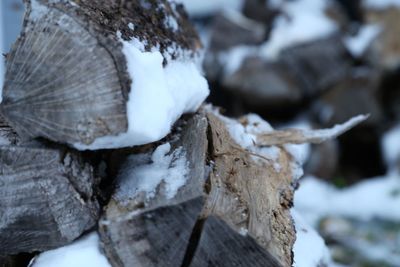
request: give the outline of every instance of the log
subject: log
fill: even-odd
[[[245,232],[257,241],[257,244],[267,251],[283,266],[291,266],[292,246],[295,240],[295,232],[289,209],[292,205],[294,189],[292,185],[293,177],[291,164],[292,159],[288,152],[283,149],[278,148],[279,153],[276,160],[259,160],[248,152],[238,149],[238,145],[233,140],[222,120],[209,112],[207,115],[211,131],[210,135],[212,150],[209,155],[215,164],[210,175],[210,185],[211,189],[205,207],[204,214],[219,216],[238,232]],[[277,163],[281,168],[276,168]]]
[[[338,34],[333,34],[333,35],[320,39],[285,49],[280,54],[281,60],[287,68],[288,72],[293,73],[297,78],[297,80],[301,86],[303,93],[306,97],[312,97],[336,84],[346,77],[351,68],[352,61],[342,41],[342,37]]]
[[[278,161],[282,168],[278,173],[275,169],[276,162],[254,160],[252,154],[242,149],[233,141],[222,120],[210,113],[206,114],[201,113],[181,123],[180,130],[163,141],[170,142],[172,149],[169,155],[175,155],[176,151],[185,151],[189,169],[185,184],[180,187],[172,197],[168,192],[168,173],[164,173],[164,179],[151,191],[142,186],[158,174],[153,172],[142,176],[141,170],[147,166],[157,168],[158,150],[166,144],[148,148],[146,153],[136,151],[126,159],[126,163],[117,179],[119,184],[99,224],[100,236],[107,256],[113,266],[200,266],[204,262],[197,257],[205,253],[209,255],[207,260],[216,264],[211,266],[248,266],[249,262],[261,266],[291,266],[291,249],[295,236],[294,228],[289,211],[292,202],[293,192],[290,155],[282,149]],[[173,175],[174,180],[180,180],[186,173],[173,171],[176,167],[173,163],[168,169]],[[225,246],[222,253],[213,252],[220,246],[224,246],[226,240],[238,243]],[[214,235],[211,240],[218,239],[218,245],[210,246],[210,235]],[[216,231],[227,233],[226,237],[216,236]],[[128,187],[133,187],[132,191],[126,191]],[[242,237],[239,233],[245,233],[247,237]],[[129,170],[128,165],[136,166]]]
[[[22,252],[34,252],[47,250],[62,246],[72,241],[95,225],[99,216],[99,205],[94,191],[98,182],[94,175],[92,166],[83,160],[81,155],[62,148],[53,148],[45,147],[39,143],[31,143],[22,145],[0,145],[0,214],[2,214],[0,222],[0,255],[13,255]],[[11,129],[7,125],[5,129]]]
[[[189,167],[186,176],[186,182],[171,198],[167,192],[168,186],[165,181],[155,185],[155,194],[135,189],[135,185],[146,182],[146,179],[152,179],[152,176],[140,177],[129,177],[130,172],[122,171],[121,177],[116,178],[121,181],[120,187],[116,192],[107,207],[104,215],[99,224],[100,235],[106,255],[113,266],[180,266],[185,254],[193,228],[201,212],[204,200],[203,186],[206,176],[207,122],[204,116],[197,115],[185,122],[180,133],[170,136],[172,154],[178,150],[183,150]],[[148,163],[149,158],[153,153],[155,147],[150,147],[149,151],[133,156],[122,169],[130,169],[133,160],[145,157],[145,164]],[[182,179],[183,173],[175,173],[172,179]],[[129,190],[130,186],[132,191],[128,194],[122,192]],[[132,186],[129,181],[134,181]]]
[[[61,143],[90,145],[99,137],[114,136],[128,131],[127,104],[133,78],[129,72],[123,42],[135,39],[145,45],[143,52],[157,48],[163,56],[164,64],[188,54],[193,57],[201,46],[195,30],[190,24],[182,6],[165,0],[144,2],[136,0],[126,1],[74,0],[70,1],[28,0],[23,30],[7,57],[7,68],[0,112],[9,123],[23,139],[42,137]]]
[[[273,107],[281,110],[283,106],[289,108],[307,99],[317,96],[334,85],[338,84],[343,79],[344,79],[351,68],[351,59],[345,47],[342,42],[341,37],[337,35],[333,35],[326,38],[316,40],[284,49],[280,53],[276,61],[265,59],[262,54],[258,55],[249,54],[243,61],[242,65],[234,72],[225,76],[222,80],[222,84],[226,90],[239,96],[243,99],[244,103],[248,105],[253,109],[263,110],[267,107]]]
[[[199,243],[192,261],[189,267],[216,266],[249,266],[272,267],[279,267],[281,266],[268,251],[257,245],[256,241],[252,238],[248,236],[243,236],[235,231],[222,220],[214,216],[210,216],[205,220]]]

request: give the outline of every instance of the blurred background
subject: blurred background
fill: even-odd
[[[320,251],[314,250],[315,244],[323,240],[316,239],[300,244],[310,254],[308,262],[296,262],[297,267],[330,266],[400,266],[400,0],[184,0],[180,0],[186,7],[201,36],[205,49],[203,64],[204,72],[210,84],[211,94],[208,101],[223,108],[226,115],[237,117],[250,113],[257,113],[277,128],[326,128],[341,123],[358,114],[371,114],[369,120],[337,139],[317,146],[301,146],[305,160],[304,175],[299,182],[299,188],[295,196],[294,211],[318,232],[327,246]],[[0,0],[0,51],[5,54],[19,34],[24,8],[21,0]],[[5,71],[0,63],[0,74]]]

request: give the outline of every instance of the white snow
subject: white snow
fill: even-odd
[[[165,21],[165,23],[166,27],[172,29],[173,31],[177,31],[179,27],[177,20],[172,16],[166,16]]]
[[[219,53],[218,59],[224,67],[224,73],[227,75],[234,73],[241,65],[244,59],[250,56],[259,56],[269,61],[273,61],[277,60],[282,50],[289,47],[315,40],[325,38],[337,31],[338,27],[336,23],[328,17],[325,13],[326,8],[328,8],[330,4],[328,0],[295,0],[291,1],[275,0],[271,4],[283,12],[276,18],[268,40],[261,45],[257,46],[243,45],[234,47],[226,51]],[[230,12],[229,14],[234,14],[234,12]]]
[[[358,57],[362,56],[362,55],[371,43],[377,36],[381,31],[381,27],[379,25],[369,24],[371,25],[366,25],[360,28],[359,33],[355,36],[351,36],[344,38],[344,42],[347,48],[353,56]]]
[[[76,148],[82,150],[89,149],[93,150],[107,148],[116,148],[146,144],[159,140],[166,136],[170,131],[171,127],[182,114],[196,111],[209,93],[208,84],[205,78],[201,74],[194,59],[190,58],[181,58],[171,61],[163,68],[163,55],[156,49],[150,52],[144,51],[144,44],[135,39],[129,42],[120,40],[123,44],[123,51],[126,56],[128,66],[128,70],[132,79],[131,89],[127,105],[128,131],[117,136],[107,136],[98,138],[90,145],[78,144],[73,144]]]
[[[95,232],[93,232],[76,241],[69,245],[53,250],[41,253],[38,257],[33,260],[29,266],[34,267],[86,267],[90,266],[99,267],[111,267],[106,257],[101,253],[98,234]]]
[[[400,7],[400,1],[398,0],[363,0],[363,5],[368,8],[377,9],[384,9],[392,7]]]
[[[35,21],[39,19],[43,16],[47,14],[48,14],[48,7],[40,3],[36,0],[32,0],[31,3],[31,10],[30,17],[32,21]]]
[[[128,25],[129,29],[134,30],[135,28],[134,24],[130,22],[129,24],[128,22]]]
[[[398,125],[386,133],[384,135],[382,139],[382,145],[383,155],[385,159],[386,163],[389,168],[390,169],[394,168],[396,163],[400,161],[400,125]]]
[[[301,212],[305,218],[314,225],[318,224],[319,219],[330,215],[343,216],[365,220],[376,218],[398,221],[400,220],[400,193],[400,176],[395,174],[390,174],[385,177],[380,177],[363,181],[345,189],[338,189],[327,183],[312,177],[308,177],[302,180],[299,188],[294,197],[294,203],[297,211]]]
[[[329,264],[331,263],[330,253],[323,239],[319,235],[301,216],[295,209],[291,209],[291,214],[294,221],[295,226],[296,230],[296,240],[293,248],[294,260],[294,267],[316,267],[321,265],[322,263]]]
[[[218,60],[223,66],[225,75],[231,75],[237,71],[241,66],[244,60],[250,56],[255,56],[259,55],[259,47],[255,46],[243,45],[239,45],[233,47],[226,51],[220,52],[218,55]]]
[[[116,190],[115,198],[122,202],[136,195],[141,192],[145,193],[147,199],[151,199],[155,195],[157,187],[162,184],[164,185],[165,195],[167,199],[173,198],[181,187],[186,183],[189,171],[189,167],[185,152],[181,147],[171,152],[171,147],[169,143],[166,143],[156,148],[151,157],[151,162],[143,155],[132,155],[124,165],[118,179],[117,192]]]
[[[274,25],[271,34],[270,39],[262,46],[262,54],[268,59],[276,59],[282,49],[298,44],[304,43],[309,41],[326,37],[333,33],[337,30],[337,25],[325,15],[324,11],[329,5],[328,0],[307,0],[285,1],[282,0],[280,5],[282,9],[283,13],[274,21]]]
[[[195,17],[198,16],[202,16],[211,15],[216,13],[226,8],[240,10],[242,7],[244,0],[176,0],[183,4],[190,15]]]
[[[290,154],[293,158],[292,162],[290,162],[292,175],[292,180],[297,180],[301,178],[304,174],[303,166],[306,162],[310,156],[311,152],[311,145],[307,143],[302,144],[288,144],[284,145],[285,150]],[[311,126],[309,122],[303,119],[299,119],[295,121],[285,125],[281,128],[293,128],[306,130],[310,130]]]
[[[227,9],[223,10],[223,16],[231,22],[234,23],[240,27],[251,31],[257,32],[258,35],[264,35],[265,29],[262,24],[259,23],[253,20],[248,18],[241,13],[240,11],[232,9]]]
[[[249,114],[243,117],[238,121],[221,115],[218,111],[214,110],[211,106],[206,106],[206,110],[207,109],[219,118],[224,122],[228,130],[230,135],[235,142],[242,148],[256,154],[273,161],[273,165],[274,169],[278,172],[282,169],[277,160],[278,160],[280,153],[280,148],[276,147],[277,146],[261,147],[257,146],[256,143],[257,138],[256,135],[263,132],[268,132],[273,130],[270,124],[264,120],[257,114]],[[253,155],[253,159],[257,161],[260,160],[265,160]]]

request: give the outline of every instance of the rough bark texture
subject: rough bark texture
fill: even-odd
[[[170,4],[167,0],[157,0],[141,1],[137,0],[121,1],[69,1],[29,0],[22,33],[7,57],[7,69],[0,111],[22,138],[44,137],[57,142],[73,144],[75,143],[90,144],[97,138],[127,132],[126,104],[132,81],[127,69],[127,64],[121,40],[136,38],[147,44],[146,51],[158,46],[164,57],[164,63],[189,53],[195,54],[201,46],[198,38],[181,5]],[[170,20],[176,22],[177,31],[171,25]],[[119,30],[121,37],[116,36]]]
[[[56,149],[0,146],[0,212],[2,216],[0,222],[0,255],[16,254],[20,252],[28,252],[48,250],[67,244],[95,225],[99,215],[99,207],[93,192],[94,177],[90,166],[81,161],[79,156]]]
[[[219,216],[238,232],[245,231],[261,246],[277,259],[284,266],[291,266],[292,252],[292,246],[295,240],[295,232],[289,209],[292,205],[293,194],[291,166],[290,168],[291,157],[284,149],[280,150],[278,162],[281,167],[279,171],[275,170],[273,162],[256,158],[245,151],[238,149],[238,145],[233,141],[222,121],[209,112],[208,117],[210,127],[212,144],[212,156],[214,163],[213,170],[210,175],[210,183],[211,189],[205,210],[205,214],[211,214]]]

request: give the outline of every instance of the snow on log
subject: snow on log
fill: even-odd
[[[104,262],[103,250],[111,266],[203,266],[206,262],[216,266],[291,266],[293,262],[293,248],[296,237],[295,228],[290,210],[293,204],[293,196],[297,179],[301,173],[301,167],[292,148],[280,142],[278,146],[259,146],[256,141],[259,135],[273,131],[272,127],[256,115],[251,115],[235,120],[224,117],[209,106],[192,116],[187,116],[179,120],[171,134],[162,141],[142,146],[111,151],[109,165],[113,174],[117,170],[115,190],[99,223],[99,240],[91,238],[75,241],[73,245],[41,254],[35,261],[33,266],[63,265],[69,258],[55,255],[80,255],[82,262],[98,260]],[[333,135],[340,133],[363,119],[356,118],[332,131]],[[82,246],[96,253],[85,256],[76,249]]]
[[[124,1],[104,1],[74,0],[68,1],[28,0],[23,32],[7,57],[7,67],[0,111],[22,138],[43,137],[57,142],[70,144],[79,149],[97,149],[123,147],[148,143],[159,140],[168,134],[172,125],[183,113],[196,111],[208,94],[208,85],[197,67],[201,45],[196,32],[189,22],[182,5],[163,0],[145,2],[136,0]]]
[[[123,165],[118,179],[117,190],[107,207],[105,214],[99,223],[100,236],[108,259],[113,266],[181,266],[194,227],[202,210],[204,199],[203,186],[206,178],[207,120],[202,115],[196,115],[179,127],[183,129],[164,144],[155,149],[150,146],[149,151],[143,153],[130,155]]]
[[[294,242],[295,234],[290,214],[290,209],[293,196],[291,155],[283,149],[278,149],[278,162],[261,159],[243,149],[230,137],[227,127],[221,119],[211,113],[204,114],[200,113],[191,118],[181,121],[177,127],[177,131],[156,147],[152,146],[140,149],[126,158],[119,176],[117,188],[99,225],[101,239],[107,256],[113,266],[200,266],[205,262],[201,255],[208,254],[207,261],[222,266],[248,266],[250,261],[256,266],[289,266],[291,262],[291,249]],[[281,167],[278,172],[276,169],[277,162]]]
[[[219,216],[238,232],[248,235],[256,240],[258,244],[266,250],[283,266],[291,266],[292,245],[295,239],[295,233],[289,209],[292,205],[294,187],[292,186],[293,176],[290,154],[283,149],[277,148],[277,157],[273,159],[263,159],[243,149],[233,140],[223,120],[212,113],[207,114],[210,126],[212,151],[209,156],[213,161],[213,168],[210,177],[210,192],[205,208],[206,214]]]

